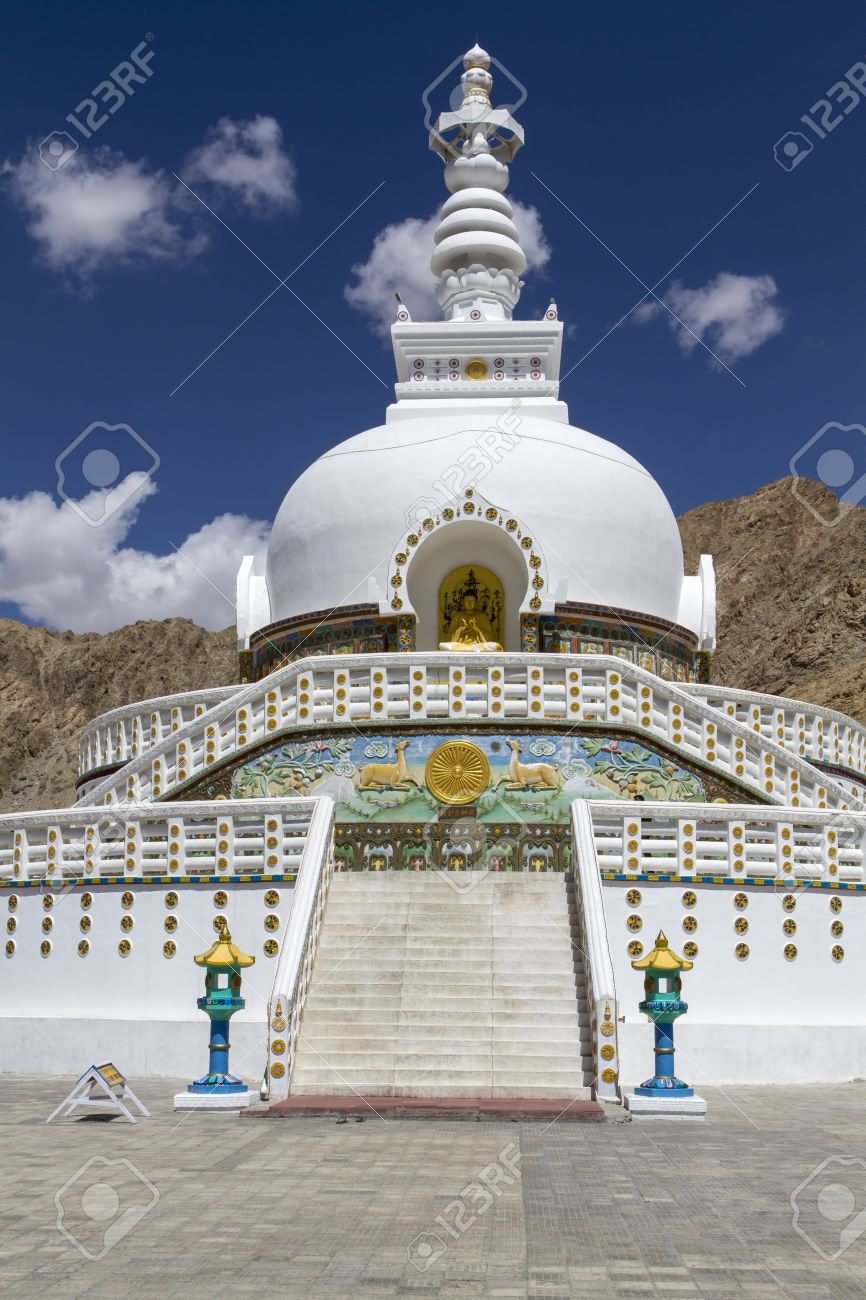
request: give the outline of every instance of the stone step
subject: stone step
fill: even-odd
[[[580,1023],[577,1006],[569,1010],[547,1010],[541,1018],[537,1011],[493,1011],[445,1010],[435,1005],[422,1010],[408,1010],[399,1006],[346,1008],[343,1004],[320,1003],[315,1007],[315,1015],[308,1020],[323,1028],[339,1027],[347,1034],[380,1026],[383,1032],[392,1032],[391,1028],[416,1026],[445,1027],[456,1033],[486,1030],[503,1035],[513,1034],[521,1038],[578,1034]],[[306,1013],[301,1028],[307,1027]]]
[[[366,994],[344,994],[337,990],[322,992],[315,988],[308,997],[305,1008],[305,1019],[326,1009],[353,1013],[358,1010],[400,1011],[406,1014],[428,1015],[437,1010],[449,1015],[460,1015],[464,1013],[489,1013],[501,1016],[516,1013],[544,1021],[556,1010],[580,1014],[589,1012],[587,1000],[576,997],[553,1001],[548,997],[534,996],[530,991],[519,997],[487,994],[464,997],[453,995],[443,996],[434,991],[423,994],[409,994],[403,991],[379,992],[371,991]]]
[[[581,1052],[579,1042],[573,1037],[542,1042],[517,1039],[498,1040],[488,1035],[451,1036],[455,1031],[442,1026],[439,1034],[426,1030],[422,1035],[416,1026],[413,1034],[402,1032],[384,1036],[380,1029],[376,1036],[354,1037],[328,1033],[301,1034],[297,1061],[324,1058],[328,1064],[336,1066],[350,1057],[376,1063],[373,1058],[384,1056],[402,1059],[407,1056],[418,1062],[432,1054],[434,1059],[459,1058],[467,1065],[481,1055],[492,1062],[495,1055],[497,1069],[517,1063],[538,1065],[539,1061],[581,1063],[590,1054]]]

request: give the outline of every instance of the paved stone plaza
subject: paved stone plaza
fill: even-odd
[[[641,1297],[772,1300],[862,1300],[866,1288],[866,1084],[820,1089],[704,1089],[711,1108],[705,1124],[660,1121],[560,1124],[399,1120],[338,1123],[320,1119],[251,1120],[171,1111],[172,1082],[139,1087],[153,1117],[133,1127],[120,1120],[43,1122],[72,1081],[24,1081],[7,1077],[0,1084],[2,1122],[0,1296],[65,1297],[286,1296],[309,1300],[391,1296],[576,1298]],[[801,1228],[828,1258],[822,1258],[792,1227],[791,1193],[828,1159],[832,1162],[798,1195]],[[65,1227],[81,1248],[58,1231],[58,1193]]]

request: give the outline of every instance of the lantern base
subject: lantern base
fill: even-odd
[[[634,1118],[667,1118],[681,1120],[703,1120],[706,1114],[707,1104],[705,1099],[694,1094],[692,1089],[686,1089],[687,1096],[681,1091],[672,1089],[658,1090],[637,1089],[625,1095],[625,1106]]]
[[[655,1076],[634,1089],[637,1096],[651,1097],[662,1096],[690,1097],[694,1095],[694,1090],[678,1078],[671,1076]]]
[[[228,1091],[217,1088],[194,1092],[188,1090],[174,1095],[174,1109],[231,1110],[235,1111],[249,1107],[254,1100],[254,1096],[246,1086],[242,1086],[240,1090]]]

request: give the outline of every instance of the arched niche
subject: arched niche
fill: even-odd
[[[439,643],[439,590],[445,577],[460,566],[476,565],[494,573],[502,585],[505,606],[502,644],[505,651],[521,650],[521,614],[537,615],[554,609],[548,589],[547,565],[543,552],[531,532],[517,518],[483,498],[472,489],[467,489],[461,502],[421,521],[417,529],[404,536],[395,548],[388,565],[388,597],[380,603],[382,614],[391,611],[415,620],[415,648],[420,651],[436,650]]]

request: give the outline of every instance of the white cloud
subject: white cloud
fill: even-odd
[[[129,160],[104,148],[85,155],[80,149],[56,172],[45,166],[34,149],[27,152],[18,163],[6,162],[2,170],[15,198],[25,212],[27,229],[38,245],[41,257],[52,268],[86,278],[103,265],[154,262],[197,256],[207,244],[206,235],[182,222],[176,203],[176,184],[160,171],[149,170],[145,162]]]
[[[143,501],[157,490],[152,480],[147,480],[124,506],[98,527],[89,526],[71,504],[58,502],[45,492],[33,492],[21,498],[0,498],[0,599],[15,603],[26,618],[56,629],[105,632],[140,619],[186,617],[207,628],[218,629],[233,624],[236,572],[243,554],[263,555],[267,543],[268,525],[241,515],[223,514],[196,530],[165,556],[124,545]],[[93,518],[100,515],[98,493],[82,498],[81,505]]]
[[[776,300],[780,289],[771,275],[750,276],[722,272],[701,287],[690,289],[680,283],[673,283],[662,299],[679,320],[665,312],[658,302],[643,302],[632,315],[635,323],[642,324],[664,314],[681,348],[688,353],[702,342],[727,363],[732,363],[752,353],[784,329],[785,317]]]
[[[235,197],[250,211],[257,215],[265,216],[297,206],[296,175],[295,165],[282,148],[282,130],[273,116],[259,115],[249,120],[235,120],[225,117],[208,131],[204,144],[190,155],[183,174],[190,183],[205,182]]]
[[[399,293],[415,320],[436,320],[441,314],[435,297],[435,284],[428,264],[434,247],[433,235],[440,218],[438,212],[428,219],[410,218],[387,226],[376,236],[368,259],[351,267],[356,280],[344,289],[347,301],[370,318],[376,332],[386,337],[396,311],[395,293]],[[546,240],[537,209],[512,200],[515,221],[530,270],[542,268],[550,258],[551,250]]]

